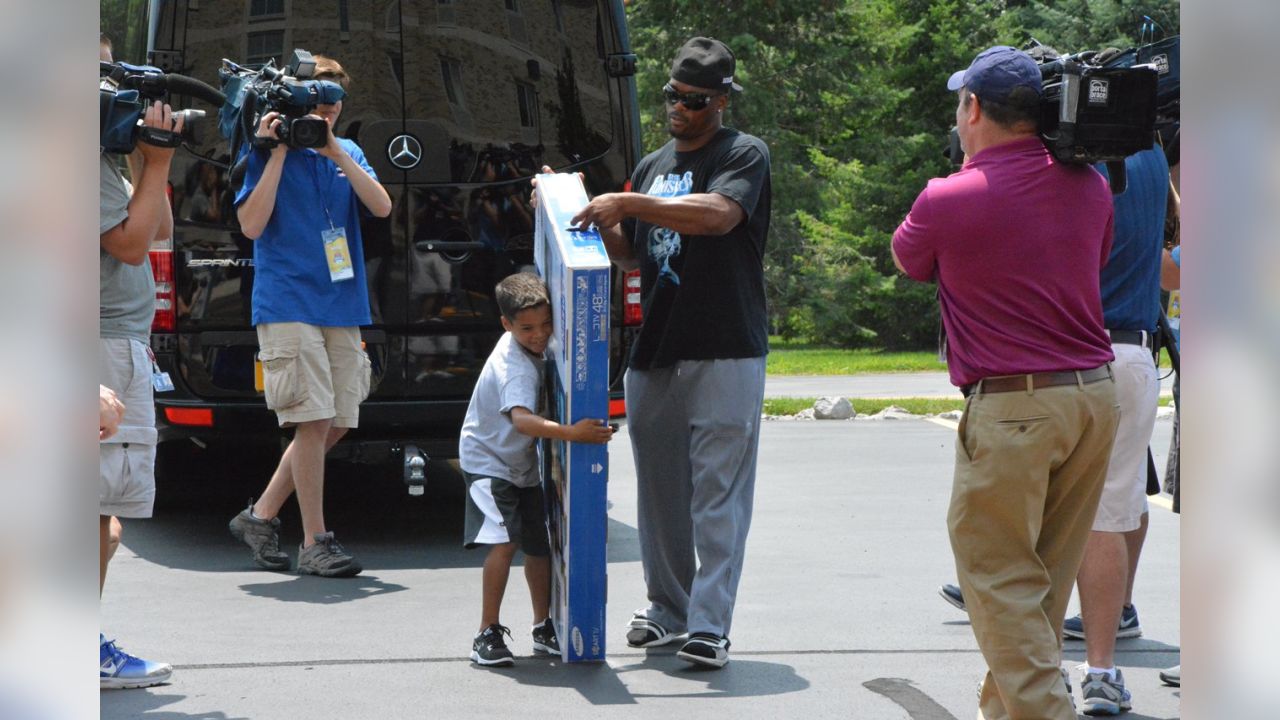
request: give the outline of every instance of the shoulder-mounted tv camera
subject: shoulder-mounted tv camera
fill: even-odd
[[[1064,56],[1032,39],[1025,50],[1039,64],[1043,89],[1039,120],[1041,139],[1057,161],[1075,164],[1106,163],[1113,193],[1119,194],[1125,189],[1124,158],[1152,147],[1157,127],[1178,122],[1179,106],[1179,38],[1175,36],[1159,42],[1122,51],[1111,48],[1101,51],[1086,51]],[[963,154],[959,147],[958,134],[953,130],[947,155],[957,167]]]
[[[163,147],[175,147],[187,139],[195,121],[206,116],[204,111],[190,108],[174,111],[174,120],[184,117],[184,131],[182,135],[158,128],[143,126],[142,120],[148,106],[154,101],[169,102],[172,95],[187,96],[201,99],[220,107],[225,101],[224,95],[214,88],[196,79],[177,74],[166,74],[156,67],[100,62],[100,147],[103,153],[127,154],[133,151],[138,141]]]
[[[292,148],[321,148],[327,144],[329,129],[325,120],[310,115],[318,105],[336,104],[346,96],[340,84],[331,81],[312,79],[315,67],[314,57],[307,50],[295,49],[285,68],[275,68],[274,59],[262,67],[254,69],[243,67],[225,59],[219,73],[227,99],[220,116],[220,128],[234,147],[247,138],[256,147],[270,148],[278,144],[273,138],[256,138],[256,129],[263,115],[272,111],[279,113],[281,122],[276,131],[283,143]]]
[[[1033,40],[1029,51],[1040,64],[1043,87],[1040,123],[1041,136],[1046,146],[1058,161],[1076,164],[1106,163],[1113,193],[1118,194],[1125,189],[1124,158],[1152,147],[1156,126],[1159,71],[1154,64],[1113,65],[1108,62],[1119,55],[1119,51],[1088,51],[1062,56]]]

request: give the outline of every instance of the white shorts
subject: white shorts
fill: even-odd
[[[1092,530],[1108,532],[1126,532],[1139,529],[1142,514],[1148,511],[1146,493],[1148,448],[1154,427],[1159,395],[1158,372],[1150,350],[1138,345],[1118,343],[1111,345],[1116,358],[1112,366],[1115,377],[1117,403],[1120,407],[1120,416],[1105,483]]]
[[[151,518],[155,494],[154,463],[157,439],[152,381],[152,366],[147,346],[140,341],[120,338],[100,338],[99,383],[113,389],[125,407],[124,417],[116,434],[100,443],[100,514],[129,518]]]

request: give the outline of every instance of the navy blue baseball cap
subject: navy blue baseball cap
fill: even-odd
[[[978,54],[969,67],[951,75],[947,83],[947,90],[955,91],[963,87],[981,98],[1004,103],[1015,88],[1024,87],[1031,89],[1039,97],[1042,93],[1042,86],[1040,69],[1032,58],[1026,53],[1009,46],[994,46]]]

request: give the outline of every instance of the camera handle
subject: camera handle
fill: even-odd
[[[137,139],[150,145],[166,148],[175,148],[182,144],[182,138],[179,134],[166,130],[150,127],[141,127],[138,132]]]
[[[1106,162],[1110,188],[1113,195],[1119,195],[1124,193],[1127,187],[1127,178],[1125,160],[1112,160]]]

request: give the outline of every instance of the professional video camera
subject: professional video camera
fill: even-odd
[[[1085,51],[1065,56],[1033,39],[1024,48],[1040,66],[1043,90],[1040,118],[1040,133],[1044,143],[1058,161],[1076,164],[1106,163],[1113,194],[1125,189],[1124,158],[1137,152],[1151,148],[1157,126],[1178,122],[1178,37],[1163,41],[1122,51],[1111,48],[1101,51]],[[963,163],[958,134],[953,127],[945,154],[957,168]]]
[[[258,69],[245,68],[225,59],[219,73],[228,99],[222,110],[220,124],[223,134],[232,141],[233,151],[246,137],[257,147],[274,147],[277,143],[271,138],[256,138],[256,128],[265,112],[277,111],[282,118],[276,134],[290,148],[320,148],[326,145],[329,132],[327,121],[311,115],[317,105],[338,103],[345,95],[343,88],[335,82],[311,79],[315,68],[314,58],[307,50],[295,49],[285,68],[275,68],[274,59]]]
[[[142,125],[141,121],[148,106],[155,101],[168,102],[171,94],[200,98],[218,107],[225,102],[224,94],[196,79],[177,74],[167,74],[154,67],[116,63],[100,62],[100,147],[105,153],[126,154],[132,152],[139,140],[162,147],[176,147],[185,138],[172,132]],[[192,127],[192,123],[206,115],[203,110],[185,109],[173,112],[175,123],[178,117],[184,117],[184,134]]]
[[[1033,40],[1027,50],[1040,64],[1043,87],[1040,128],[1045,145],[1059,161],[1080,164],[1106,163],[1113,193],[1119,194],[1125,189],[1124,158],[1152,147],[1156,125],[1159,70],[1155,64],[1116,66],[1107,63],[1120,51],[1103,52],[1087,51],[1063,56]]]

